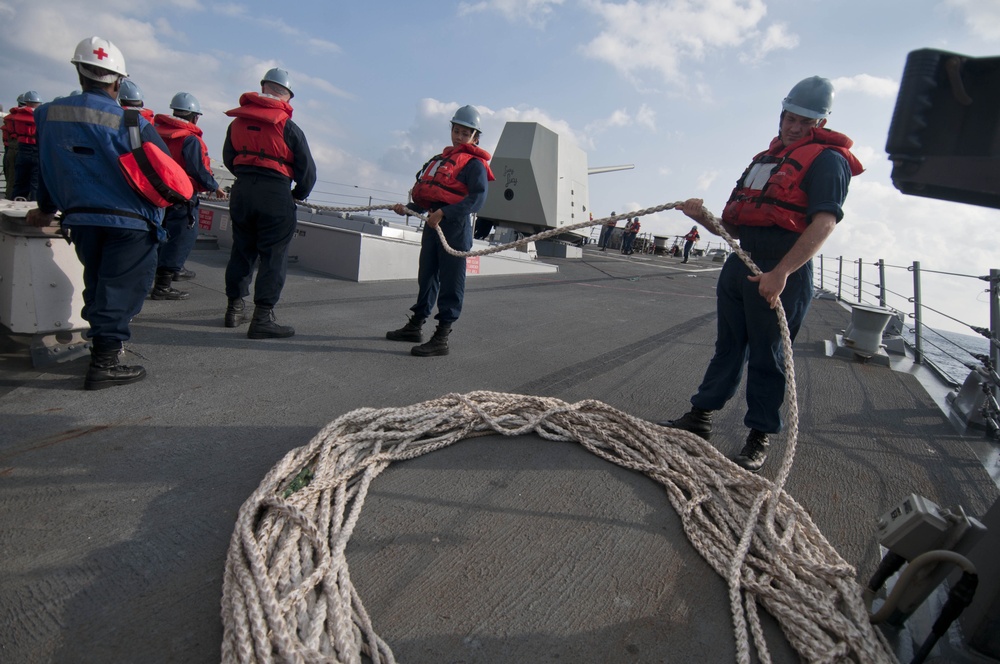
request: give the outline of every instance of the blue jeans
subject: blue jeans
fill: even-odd
[[[37,145],[21,143],[18,148],[15,160],[14,173],[14,182],[11,191],[11,197],[16,198],[20,197],[30,201],[36,200],[39,178],[39,155]]]
[[[158,269],[168,272],[179,272],[183,267],[195,244],[198,234],[197,222],[192,225],[192,220],[198,220],[198,200],[196,196],[189,211],[188,207],[183,205],[174,205],[167,208],[164,215],[163,226],[167,234],[167,240],[161,243],[158,250]]]
[[[130,338],[129,322],[140,312],[147,294],[152,286],[157,260],[157,242],[150,231],[94,226],[74,226],[70,226],[70,234],[77,256],[84,268],[83,276],[84,282],[82,316],[90,326],[88,337],[94,339],[96,344],[109,341],[124,342]]]
[[[719,410],[733,397],[741,381],[744,363],[747,367],[746,401],[748,410],[744,419],[745,426],[767,433],[777,433],[783,428],[780,413],[786,384],[783,363],[783,352],[777,316],[758,292],[758,285],[746,279],[752,274],[735,253],[729,256],[720,274],[717,285],[718,330],[715,351],[698,391],[691,399],[692,406],[706,410]],[[813,299],[812,266],[811,261],[789,276],[781,298],[793,342]],[[763,272],[773,269],[780,260],[754,260]]]
[[[417,303],[410,309],[416,317],[428,319],[436,302],[438,311],[435,317],[439,322],[450,324],[459,318],[463,305],[466,275],[466,258],[452,256],[445,251],[435,230],[425,225],[422,235],[418,267],[418,292]],[[472,228],[469,216],[461,219],[443,219],[441,226],[449,245],[458,251],[468,251],[472,245]]]

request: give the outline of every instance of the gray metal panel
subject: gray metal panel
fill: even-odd
[[[480,217],[502,222],[521,223],[537,227],[556,228],[559,154],[559,135],[537,123],[509,122],[505,126],[490,164],[497,180],[490,183],[487,201],[479,213]]]

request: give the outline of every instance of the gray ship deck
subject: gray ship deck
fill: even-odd
[[[327,422],[357,407],[404,406],[454,392],[485,390],[602,401],[638,417],[654,420],[683,413],[713,350],[716,263],[606,254],[587,249],[582,260],[557,260],[559,274],[473,278],[448,357],[411,358],[408,345],[384,340],[384,331],[402,323],[416,291],[413,281],[353,284],[292,270],[277,314],[298,333],[289,340],[250,341],[241,329],[222,328],[224,251],[198,250],[188,264],[199,273],[187,302],[148,302],[134,322],[133,348],[151,376],[133,387],[83,392],[84,359],[36,371],[23,347],[7,339],[0,357],[0,560],[0,660],[8,662],[217,662],[222,634],[219,606],[226,551],[240,505],[287,450],[306,444]],[[724,581],[691,549],[661,488],[645,477],[609,464],[573,444],[490,435],[390,467],[375,482],[348,550],[352,576],[378,631],[402,662],[733,662],[735,649]],[[849,314],[835,302],[818,300],[795,346],[802,419],[797,459],[787,488],[864,581],[879,561],[874,524],[877,517],[911,491],[979,515],[993,503],[998,491],[980,462],[912,375],[824,356],[824,342],[846,326]],[[716,444],[726,455],[736,452],[744,438],[742,392],[718,418]],[[769,627],[775,662],[796,661],[773,624]],[[774,457],[762,472],[773,478],[778,465]]]

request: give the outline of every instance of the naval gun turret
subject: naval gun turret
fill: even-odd
[[[591,219],[588,180],[590,174],[631,169],[633,165],[613,166],[588,169],[586,152],[565,138],[537,122],[508,122],[504,127],[490,163],[496,180],[490,183],[488,197],[478,216],[475,237],[484,238],[495,228],[494,239],[516,233],[528,235],[569,226]],[[555,236],[555,240],[578,245],[585,243],[589,235],[589,227]]]

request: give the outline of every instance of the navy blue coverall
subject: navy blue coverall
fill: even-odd
[[[411,309],[416,317],[424,319],[429,318],[436,301],[438,312],[435,317],[440,323],[451,324],[459,318],[463,305],[466,276],[466,258],[452,256],[445,251],[435,229],[425,225],[422,233],[418,269],[418,299]],[[470,159],[456,177],[468,190],[467,196],[457,203],[433,207],[426,211],[442,210],[444,216],[440,225],[450,247],[460,251],[467,251],[472,248],[473,233],[471,215],[481,209],[486,200],[488,183],[486,167],[479,159]],[[426,212],[411,202],[409,208],[421,213]]]
[[[758,291],[758,284],[748,281],[751,272],[734,252],[726,261],[717,282],[717,337],[714,355],[697,392],[690,400],[694,407],[709,411],[720,410],[740,386],[744,363],[747,365],[746,399],[748,408],[744,421],[746,427],[767,433],[778,433],[782,426],[780,410],[784,397],[785,379],[781,338],[776,314]],[[843,218],[842,204],[846,197],[851,175],[846,158],[831,150],[825,150],[812,164],[801,185],[808,196],[807,223],[817,211],[834,214],[838,222]],[[772,270],[800,237],[798,233],[775,226],[765,227],[739,226],[740,244],[764,273]],[[811,260],[789,276],[781,298],[793,342],[810,306],[813,293]]]
[[[233,226],[233,245],[225,276],[227,298],[233,299],[247,297],[255,263],[259,259],[258,272],[254,287],[254,304],[262,307],[273,308],[279,300],[286,277],[288,247],[294,235],[296,226],[296,201],[305,200],[311,192],[317,178],[316,169],[303,131],[289,119],[285,124],[283,138],[294,156],[292,179],[273,169],[250,166],[233,166],[236,155],[228,130],[223,152],[224,165],[237,177],[230,192],[230,210]],[[291,179],[295,181],[295,188],[291,188]]]

